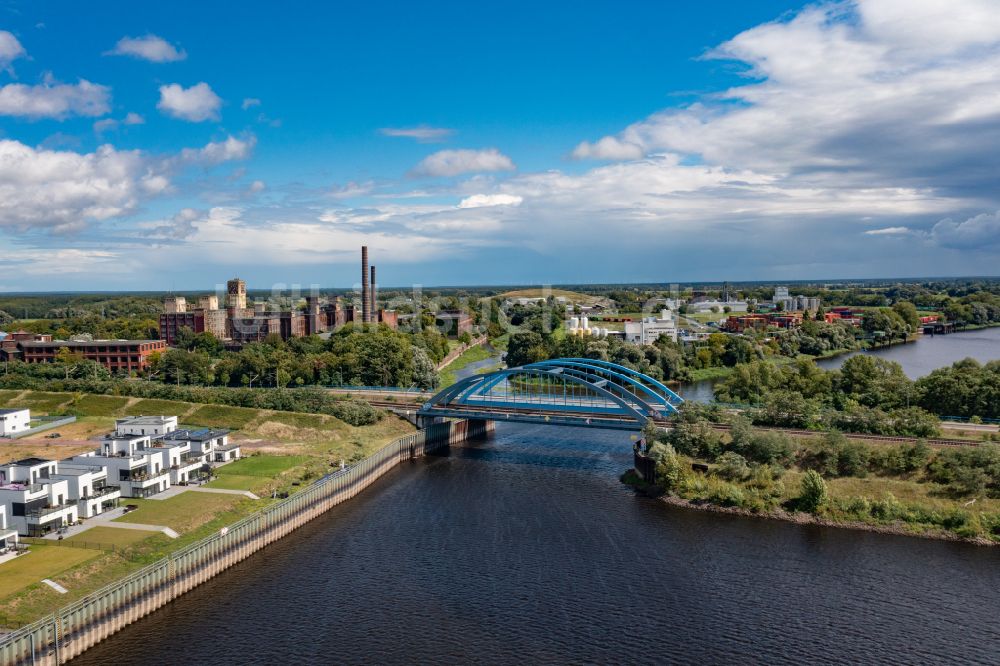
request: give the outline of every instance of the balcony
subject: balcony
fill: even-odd
[[[100,488],[94,488],[91,494],[83,496],[81,499],[83,500],[100,498],[111,494],[120,493],[120,486],[104,486]]]
[[[64,512],[71,507],[65,504],[63,505],[53,506],[26,512],[25,518],[29,524],[37,524],[45,522],[48,522],[47,518]]]

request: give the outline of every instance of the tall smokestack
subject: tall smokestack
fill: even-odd
[[[368,255],[368,250],[367,246],[362,246],[361,253],[362,301],[362,323],[370,323],[370,305],[369,301],[370,297],[369,280]]]
[[[373,264],[370,268],[370,299],[369,299],[371,310],[370,315],[372,323],[377,323],[378,319],[377,297],[376,282],[376,268]]]

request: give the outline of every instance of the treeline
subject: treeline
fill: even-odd
[[[222,344],[209,333],[192,334],[188,332],[178,337],[178,347],[151,359],[150,376],[169,384],[232,386],[266,386],[277,387],[345,384],[350,385],[434,388],[438,380],[435,365],[449,352],[448,340],[430,328],[418,333],[407,333],[380,326],[363,332],[351,324],[338,330],[327,340],[313,336],[282,341],[278,335],[268,336],[263,342],[246,344],[239,352],[226,352]]]
[[[972,359],[966,359],[914,381],[905,376],[899,363],[868,355],[857,355],[846,360],[839,370],[824,371],[811,362],[802,360],[785,366],[759,360],[736,366],[732,374],[716,386],[716,399],[722,402],[756,405],[755,417],[761,423],[799,427],[841,426],[826,421],[830,409],[840,412],[847,421],[860,426],[842,429],[860,432],[930,436],[921,432],[884,432],[879,424],[908,422],[918,424],[925,422],[927,414],[995,419],[1000,417],[1000,360],[983,365]]]
[[[379,421],[384,413],[363,402],[339,398],[319,388],[287,389],[233,389],[179,386],[141,380],[69,378],[71,379],[44,378],[18,372],[12,372],[0,377],[0,388],[9,389],[88,393],[181,401],[283,411],[315,413],[333,416],[355,426],[371,425]]]
[[[52,335],[54,339],[66,340],[75,335],[88,335],[95,339],[127,339],[131,340],[159,338],[159,325],[155,316],[139,315],[128,317],[105,317],[99,314],[89,314],[64,318],[22,321],[9,318],[5,323],[0,313],[0,323],[6,331],[23,330],[33,333]]]

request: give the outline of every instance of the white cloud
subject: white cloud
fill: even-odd
[[[458,205],[458,208],[476,208],[498,206],[517,206],[522,203],[523,197],[515,195],[505,194],[477,194],[462,199]]]
[[[159,36],[150,34],[142,37],[125,37],[119,40],[114,49],[106,53],[110,55],[121,55],[133,57],[157,63],[172,62],[183,60],[187,57],[186,52],[177,48]]]
[[[932,240],[937,244],[943,247],[962,250],[975,250],[1000,249],[1000,211],[993,213],[985,213],[969,218],[962,222],[956,222],[949,218],[940,221],[933,226],[930,235]]]
[[[77,84],[63,84],[48,80],[41,84],[32,86],[18,83],[7,84],[0,88],[0,115],[25,117],[33,119],[47,118],[62,119],[73,115],[94,117],[104,115],[110,111],[110,88],[81,79]]]
[[[196,163],[208,166],[213,166],[229,161],[248,159],[251,155],[257,140],[254,135],[249,135],[242,139],[230,135],[223,141],[211,142],[199,149],[186,148],[181,151],[180,156],[182,161],[190,163]]]
[[[460,175],[466,173],[509,171],[515,170],[515,166],[511,159],[494,148],[479,150],[445,150],[434,153],[423,159],[413,170],[413,175],[437,177],[442,176],[448,177]]]
[[[117,128],[119,122],[114,119],[109,118],[96,121],[93,125],[93,130],[99,136],[106,132]]]
[[[36,149],[12,140],[0,140],[0,226],[24,229],[41,227],[65,232],[92,220],[105,220],[128,213],[136,208],[141,199],[163,189],[162,176],[152,171],[139,151],[119,151],[105,144],[89,155],[72,152]]]
[[[644,153],[643,148],[636,144],[622,141],[614,137],[605,137],[593,143],[581,142],[572,153],[573,159],[592,159],[617,161],[639,159],[643,157]]]
[[[264,181],[260,180],[255,180],[248,186],[248,191],[251,193],[260,193],[266,189],[266,185]]]
[[[179,84],[164,85],[159,88],[160,96],[157,108],[168,115],[177,118],[194,122],[201,122],[207,120],[217,120],[222,101],[212,90],[207,83],[201,82],[186,89]]]
[[[257,106],[260,106],[262,100],[255,98],[244,98],[240,107],[244,110]]]
[[[11,32],[0,30],[0,69],[4,69],[10,71],[10,66],[13,61],[19,58],[27,55],[25,50],[16,37]]]
[[[864,234],[878,236],[895,236],[913,233],[912,230],[904,226],[894,226],[868,230],[864,231]]]
[[[456,130],[445,128],[438,128],[425,125],[418,125],[420,126],[405,128],[381,128],[379,131],[383,136],[409,138],[414,139],[421,143],[431,143],[443,141],[454,134]]]
[[[123,122],[126,125],[137,125],[144,124],[145,120],[143,116],[137,113],[133,112],[129,112],[124,119]]]

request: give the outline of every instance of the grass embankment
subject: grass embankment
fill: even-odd
[[[354,427],[332,416],[115,396],[23,391],[1,391],[0,407],[31,405],[40,412],[77,414],[78,422],[55,430],[63,436],[59,439],[44,439],[42,434],[0,445],[0,461],[32,456],[58,459],[95,448],[95,443],[86,439],[113,430],[115,417],[139,414],[178,414],[183,427],[207,426],[232,428],[231,441],[240,443],[245,458],[215,470],[217,477],[208,487],[253,491],[263,498],[256,501],[236,495],[186,492],[165,500],[122,498],[122,504],[137,504],[141,507],[115,522],[167,525],[180,533],[178,540],[153,532],[96,526],[66,540],[91,547],[32,545],[32,552],[0,565],[0,626],[18,626],[38,618],[121,577],[268,505],[272,493],[293,493],[345,461],[358,460],[415,428],[403,420],[389,415],[373,425]],[[50,577],[70,591],[63,596],[39,581]],[[106,552],[93,549],[93,544],[106,548]]]
[[[561,297],[572,303],[591,305],[602,300],[600,297],[563,289],[552,289],[531,288],[527,289],[513,290],[498,295],[501,297],[513,299],[522,298],[546,298],[550,296],[557,298]]]
[[[457,381],[456,374],[470,364],[488,359],[494,354],[485,345],[476,345],[468,349],[459,356],[447,366],[440,371],[440,388],[444,388],[453,384]]]

